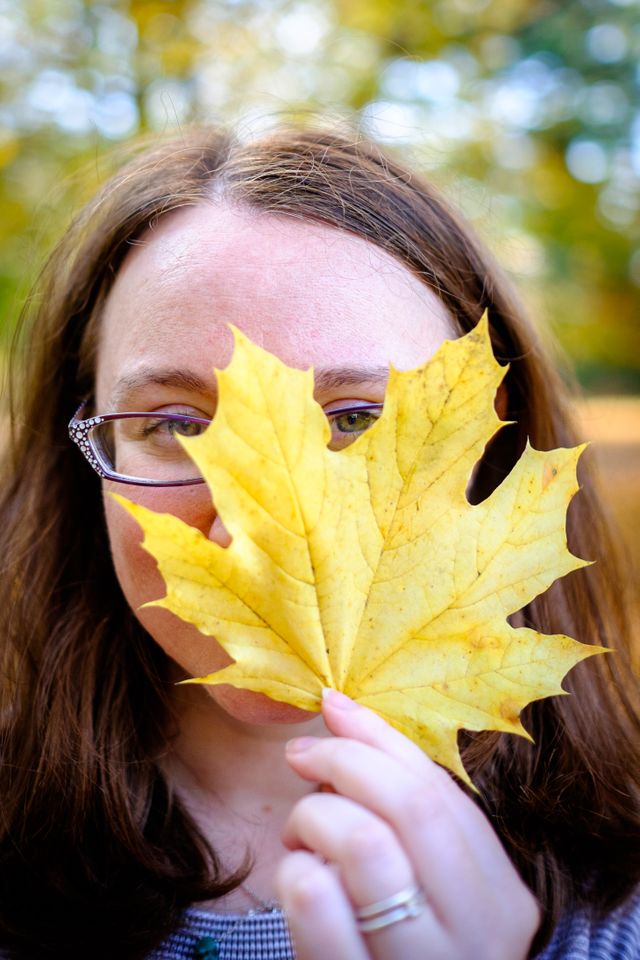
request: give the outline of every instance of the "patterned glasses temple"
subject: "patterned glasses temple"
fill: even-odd
[[[91,431],[95,427],[108,422],[152,417],[149,411],[141,412],[109,413],[81,419],[81,415],[88,402],[84,399],[67,425],[70,439],[74,441],[90,465],[101,478],[108,479],[124,484],[140,486],[169,487],[192,485],[206,483],[203,477],[175,480],[157,480],[126,476],[108,468],[99,460],[91,440]],[[197,423],[206,426],[211,422],[207,419],[177,414],[172,414],[166,418],[176,422]]]

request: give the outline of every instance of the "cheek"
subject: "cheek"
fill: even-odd
[[[134,608],[145,602],[162,597],[165,593],[164,582],[151,555],[142,546],[143,534],[137,522],[110,496],[111,492],[123,493],[122,485],[105,482],[103,488],[103,501],[112,557],[118,579],[130,604]],[[172,514],[213,539],[221,540],[215,533],[220,525],[206,487],[199,486],[188,488],[149,489],[141,487],[124,490],[124,496],[155,512]]]
[[[164,652],[180,668],[175,680],[201,676],[218,671],[233,661],[212,637],[205,637],[192,626],[166,610],[158,608],[140,608],[146,601],[162,598],[165,594],[165,585],[154,560],[141,546],[143,537],[141,529],[125,510],[106,494],[104,504],[111,551],[116,574],[127,601],[138,620]],[[182,488],[180,501],[171,493],[161,494],[138,489],[134,494],[136,501],[159,512],[170,512],[201,531],[224,547],[229,544],[229,537],[219,520],[204,488],[192,488],[190,492]],[[309,714],[291,706],[273,701],[263,695],[225,685],[213,687],[205,686],[197,688],[211,696],[226,713],[244,722],[259,724],[282,723],[298,723],[309,718]],[[110,486],[105,484],[105,495]]]
[[[111,553],[118,580],[129,603],[136,613],[139,606],[146,601],[159,598],[164,595],[164,585],[153,558],[141,547],[143,536],[140,527],[128,513],[108,496],[104,496],[105,513]]]
[[[105,513],[112,557],[117,578],[127,601],[136,617],[165,653],[182,667],[185,675],[197,676],[212,672],[232,662],[213,638],[203,636],[195,628],[166,610],[158,608],[141,608],[146,602],[163,598],[166,592],[164,581],[152,556],[142,548],[143,533],[134,519],[109,496],[104,496]],[[216,525],[216,519],[209,502],[205,505],[201,494],[197,503],[196,498],[183,497],[180,511],[175,509],[175,504],[161,503],[157,492],[136,491],[135,500],[159,512],[171,512],[207,535]]]

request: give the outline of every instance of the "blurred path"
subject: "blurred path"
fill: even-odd
[[[577,406],[578,423],[582,439],[591,440],[599,474],[601,491],[617,525],[629,555],[630,600],[632,607],[632,618],[640,623],[640,397],[593,397],[582,400]]]

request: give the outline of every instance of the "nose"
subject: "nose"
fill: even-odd
[[[221,520],[217,512],[208,533],[208,538],[222,547],[228,547],[231,542],[231,537]]]

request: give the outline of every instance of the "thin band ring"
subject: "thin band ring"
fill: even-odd
[[[422,913],[426,905],[426,900],[423,890],[415,884],[389,897],[366,906],[354,909],[354,914],[358,928],[363,933],[373,932],[407,919],[414,919]]]

